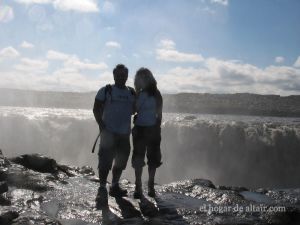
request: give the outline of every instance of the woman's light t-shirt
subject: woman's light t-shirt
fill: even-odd
[[[142,126],[152,126],[156,124],[156,100],[154,96],[149,96],[147,92],[142,92],[137,96],[136,105],[137,113],[137,117],[135,121],[135,125]]]

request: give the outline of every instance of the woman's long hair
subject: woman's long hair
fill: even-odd
[[[142,67],[137,71],[135,76],[134,83],[135,89],[138,95],[141,91],[145,91],[151,96],[155,95],[157,91],[157,83],[152,73],[149,69]]]

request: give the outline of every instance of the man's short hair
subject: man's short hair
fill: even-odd
[[[128,76],[128,69],[125,65],[121,64],[120,64],[116,65],[116,66],[113,71],[113,74],[114,76],[119,74],[123,74]]]

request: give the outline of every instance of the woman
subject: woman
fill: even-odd
[[[148,184],[148,195],[151,197],[155,197],[154,181],[156,170],[161,164],[161,149],[160,151],[161,134],[162,106],[163,104],[162,97],[157,87],[157,83],[150,70],[146,68],[140,68],[136,73],[134,83],[137,95],[136,104],[136,113],[134,120],[134,127],[132,131],[133,141],[133,146],[132,165],[135,170],[136,181],[136,185],[134,194],[134,198],[141,198],[143,194],[142,187],[142,172],[145,165],[144,159],[147,155],[149,177]]]

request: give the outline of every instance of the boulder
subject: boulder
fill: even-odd
[[[57,163],[54,159],[44,156],[40,154],[25,154],[17,157],[11,158],[10,157],[10,161],[18,164],[22,165],[27,168],[30,169],[40,172],[45,173],[56,173],[58,169],[58,167]]]
[[[14,219],[18,218],[19,214],[18,212],[14,211],[8,211],[0,215],[0,224],[7,225],[12,223]]]
[[[8,191],[8,187],[7,182],[0,182],[0,194],[1,194]]]

